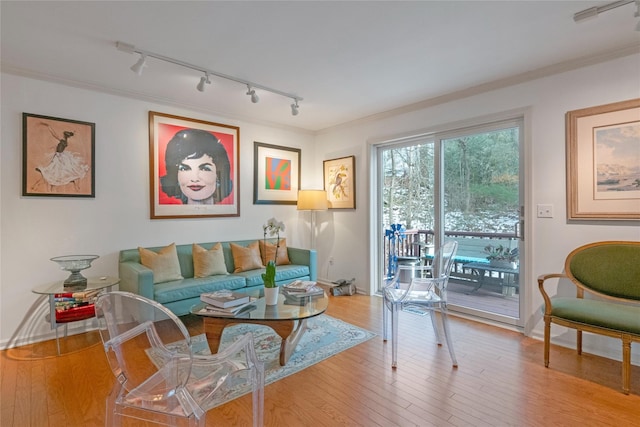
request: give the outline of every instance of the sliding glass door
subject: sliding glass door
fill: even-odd
[[[500,122],[438,134],[431,134],[377,146],[378,177],[380,184],[378,213],[383,227],[376,232],[383,240],[386,230],[399,223],[404,230],[400,242],[386,243],[380,246],[379,263],[388,264],[390,259],[397,259],[401,262],[420,262],[428,259],[435,249],[447,240],[457,240],[459,245],[455,266],[449,284],[449,302],[452,310],[518,325],[520,316],[520,273],[523,267],[520,232],[522,206],[521,183],[521,160],[522,120],[506,120]]]

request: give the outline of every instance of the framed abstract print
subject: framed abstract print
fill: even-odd
[[[567,215],[569,220],[591,219],[596,220],[640,220],[640,98],[626,101],[572,111],[566,113],[567,193]]]
[[[295,205],[297,201],[297,194],[300,187],[300,172],[301,150],[299,149],[254,142],[254,204],[288,204]]]
[[[239,149],[239,127],[171,115],[149,111],[150,191],[150,219],[221,217],[240,216]]]
[[[95,123],[31,114],[23,112],[23,163],[22,196],[83,197],[95,197]]]
[[[355,156],[348,156],[348,157],[326,160],[323,163],[324,188],[327,193],[329,209],[356,209],[355,160]]]

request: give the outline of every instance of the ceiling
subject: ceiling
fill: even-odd
[[[600,14],[597,18],[575,24],[572,14],[587,8],[608,3],[601,1],[357,1],[353,2],[313,1],[270,2],[164,1],[63,2],[4,1],[0,2],[2,71],[173,105],[234,119],[298,128],[313,132],[372,116],[431,103],[640,51],[640,32],[634,31],[636,6],[632,3]],[[139,56],[115,49],[118,40],[143,49],[302,97],[299,116],[291,116],[290,99],[257,90],[261,102],[252,104],[242,84],[214,77],[204,93],[196,90],[201,73],[150,58],[141,77],[129,70]]]

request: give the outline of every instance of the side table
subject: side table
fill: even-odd
[[[47,295],[49,299],[49,303],[50,313],[49,311],[51,329],[55,330],[58,356],[60,353],[60,349],[58,333],[58,325],[65,325],[64,336],[67,337],[67,323],[84,320],[95,317],[95,310],[83,312],[78,316],[73,316],[64,320],[58,320],[56,317],[56,305],[55,296],[62,293],[85,292],[105,289],[110,292],[112,287],[118,284],[120,279],[116,277],[102,276],[104,277],[93,277],[87,278],[87,286],[82,288],[74,287],[65,287],[64,280],[57,281],[34,289],[31,291],[36,294]]]

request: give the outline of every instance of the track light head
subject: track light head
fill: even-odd
[[[295,102],[291,104],[291,112],[293,116],[297,116],[299,114],[299,110],[298,101],[296,98],[294,101]]]
[[[134,65],[129,68],[139,76],[143,73],[143,69],[146,65],[146,55],[142,54],[141,55],[139,59]]]
[[[247,90],[246,94],[251,96],[251,99],[252,103],[258,103],[259,101],[259,97],[256,93],[254,89],[252,89],[250,85],[247,85]]]
[[[205,84],[210,84],[209,75],[208,73],[205,73],[205,76],[201,77],[200,81],[197,85],[197,90],[201,92],[204,92],[205,88]]]

